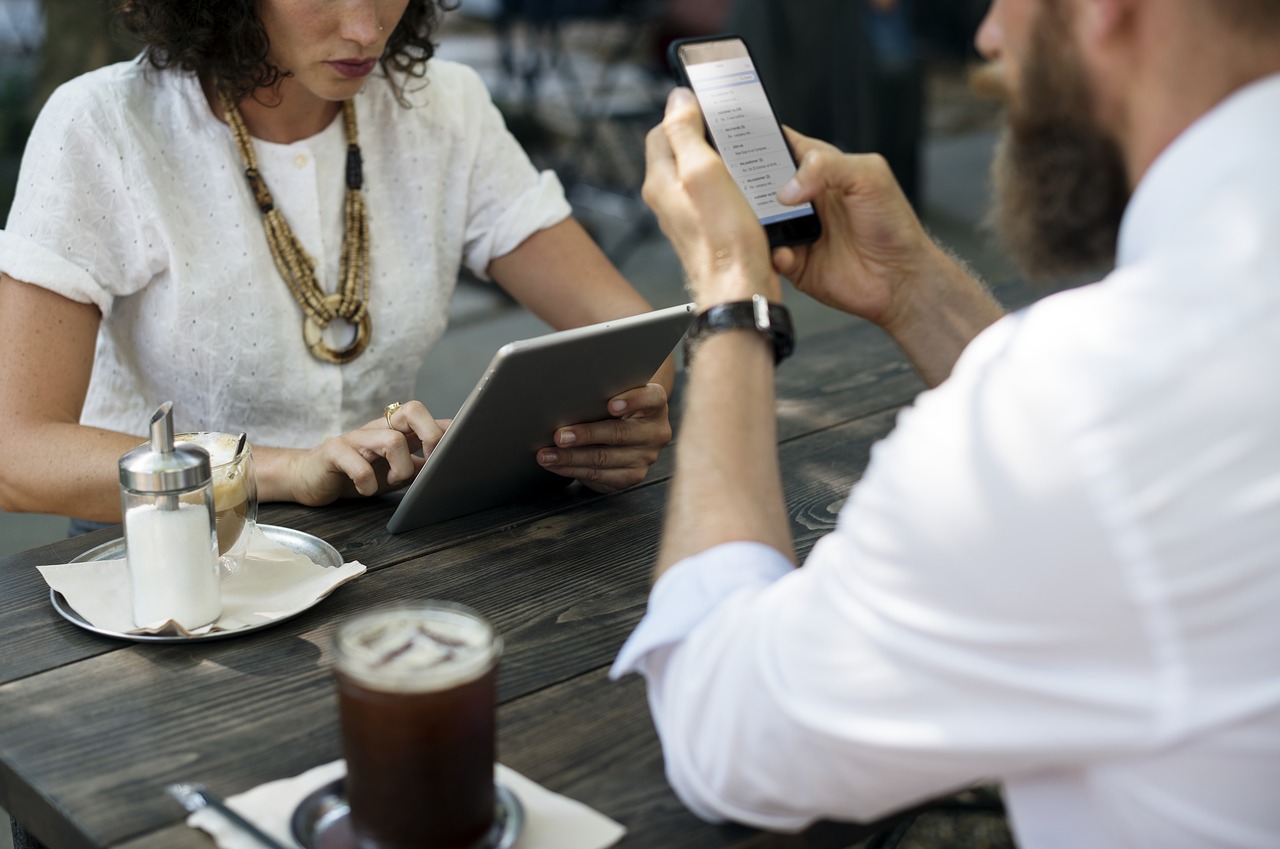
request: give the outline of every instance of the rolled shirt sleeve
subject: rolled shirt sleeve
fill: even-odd
[[[723,601],[738,592],[748,593],[767,586],[795,568],[779,551],[763,544],[750,542],[735,542],[718,546],[675,564],[661,576],[652,589],[647,613],[620,651],[610,671],[610,677],[615,680],[632,672],[644,672],[656,659],[656,654],[681,642]]]
[[[488,279],[488,266],[494,260],[511,252],[531,235],[566,219],[572,212],[558,178],[553,171],[538,171],[510,131],[479,76],[468,68],[456,76],[464,88],[463,98],[475,124],[471,137],[477,140],[470,185],[470,209],[465,232],[464,261],[469,270],[482,279]]]
[[[5,230],[0,236],[0,269],[16,279],[36,283],[76,302],[95,304],[104,316],[110,315],[114,299],[141,290],[164,263],[163,242],[135,202],[134,193],[140,175],[127,173],[129,158],[116,145],[127,122],[127,104],[96,98],[83,85],[65,85],[56,90],[42,110],[29,136]]]

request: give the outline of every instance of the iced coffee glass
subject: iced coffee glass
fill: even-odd
[[[346,791],[354,833],[361,849],[471,849],[484,839],[496,817],[494,784],[496,676],[502,646],[491,625],[476,611],[452,603],[433,601],[374,610],[343,623],[334,640],[334,663],[343,751],[347,765]]]
[[[240,435],[220,432],[192,432],[175,435],[175,442],[188,442],[205,449],[210,456],[216,527],[220,560],[224,573],[233,573],[243,563],[252,531],[256,524],[258,501],[251,445],[246,441],[238,451]]]

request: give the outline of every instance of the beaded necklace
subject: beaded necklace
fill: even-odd
[[[236,104],[225,92],[219,91],[219,97],[245,168],[244,173],[261,213],[268,243],[275,265],[304,313],[303,330],[304,341],[314,357],[327,363],[342,364],[351,361],[364,351],[371,339],[371,321],[367,309],[370,283],[368,217],[362,193],[362,160],[359,146],[354,105],[350,100],[343,101],[342,106],[347,149],[344,227],[339,284],[335,293],[326,294],[316,278],[314,260],[307,254],[274,202],[259,169],[251,138]],[[334,318],[343,318],[357,329],[354,340],[345,348],[332,348],[324,341],[323,332]]]

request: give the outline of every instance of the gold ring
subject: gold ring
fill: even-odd
[[[403,405],[399,402],[394,402],[387,405],[384,409],[384,417],[389,428],[392,428],[391,418],[395,411]]]

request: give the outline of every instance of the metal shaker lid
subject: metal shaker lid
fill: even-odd
[[[134,492],[177,493],[202,487],[211,481],[211,466],[208,451],[198,446],[186,443],[174,444],[174,432],[172,416],[172,402],[165,402],[153,414],[150,425],[151,441],[125,453],[119,461],[120,482],[123,487]]]

